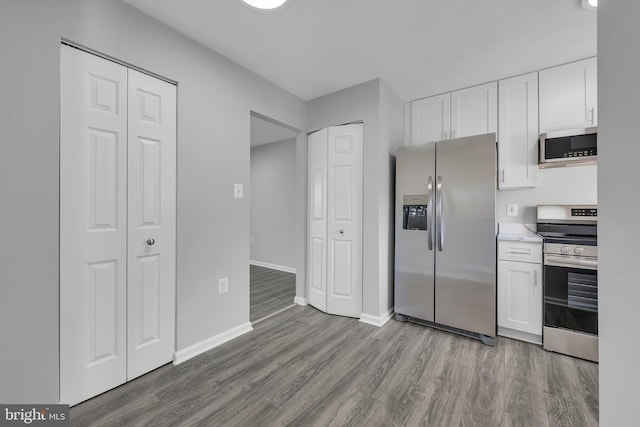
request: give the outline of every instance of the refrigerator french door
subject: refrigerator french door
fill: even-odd
[[[496,134],[487,134],[413,146],[399,147],[396,158],[395,300],[396,320],[421,323],[477,338],[492,345],[496,330],[496,245],[495,195],[496,187]]]

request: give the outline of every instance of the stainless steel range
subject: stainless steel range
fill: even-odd
[[[598,318],[597,239],[597,205],[544,205],[537,207],[537,233],[544,237],[544,316],[543,341],[545,349],[598,362]]]

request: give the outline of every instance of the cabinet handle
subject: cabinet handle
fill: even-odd
[[[516,254],[518,254],[531,255],[531,251],[530,249],[514,248],[509,248],[509,253]]]
[[[590,121],[591,125],[593,125],[595,120],[595,109],[593,106],[590,110]]]
[[[505,181],[505,171],[503,168],[501,171],[501,182],[504,183]]]

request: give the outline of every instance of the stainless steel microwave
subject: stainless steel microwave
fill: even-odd
[[[594,163],[597,158],[597,127],[586,128],[545,133],[540,135],[539,146],[539,164],[542,166],[558,166],[576,163]]]

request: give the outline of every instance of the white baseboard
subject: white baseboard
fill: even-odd
[[[516,330],[508,328],[498,326],[498,335],[531,343],[533,344],[542,345],[542,336]]]
[[[251,323],[248,322],[216,335],[179,351],[175,352],[173,364],[176,365],[180,364],[198,355],[214,348],[233,339],[253,330]]]
[[[292,267],[289,267],[270,263],[259,261],[254,260],[250,260],[250,264],[253,265],[272,269],[290,273],[296,273],[296,269]]]
[[[308,299],[304,297],[302,297],[296,296],[294,299],[294,303],[300,305],[300,306],[304,306],[308,305]]]
[[[379,316],[374,316],[362,313],[359,320],[364,323],[380,327],[387,323],[392,317],[394,312],[393,307],[386,312]]]

